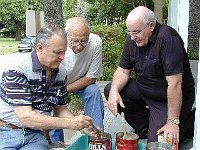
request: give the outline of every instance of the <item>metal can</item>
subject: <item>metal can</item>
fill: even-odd
[[[116,150],[137,150],[137,145],[139,136],[136,134],[132,132],[120,132],[116,134]]]
[[[101,133],[101,135],[97,137],[89,137],[89,150],[112,150],[111,134],[107,133],[103,132],[105,133]]]
[[[149,142],[148,144],[147,142],[146,149],[147,150],[171,150],[170,147],[170,145],[166,143],[158,142]]]
[[[168,148],[171,150],[178,150],[178,144],[170,145],[170,138],[168,134],[167,139],[165,139],[164,134],[159,134],[158,137],[158,142],[165,143],[171,146]]]

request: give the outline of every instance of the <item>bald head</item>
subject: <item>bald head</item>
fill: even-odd
[[[153,11],[152,11],[148,8],[144,6],[139,6],[135,8],[128,14],[126,21],[126,23],[131,22],[131,23],[138,22],[138,21],[141,22],[145,25],[150,22],[154,22],[155,24],[156,20],[155,15]]]
[[[128,15],[126,21],[127,33],[131,36],[131,40],[135,41],[136,45],[139,46],[145,46],[147,45],[149,40],[153,33],[154,29],[156,25],[156,19],[153,11],[152,11],[146,7],[142,6],[139,6],[132,10]]]
[[[81,37],[89,36],[90,31],[89,29],[89,25],[88,23],[84,18],[80,17],[75,17],[68,19],[66,22],[66,27],[65,29],[68,34],[68,36],[72,36]]]

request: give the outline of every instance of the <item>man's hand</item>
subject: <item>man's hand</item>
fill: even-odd
[[[104,131],[100,128],[93,125],[92,125],[87,128],[82,129],[81,132],[87,134],[88,136],[95,137],[101,136],[101,135],[103,132]]]
[[[112,90],[111,90],[109,94],[108,102],[108,106],[110,110],[113,114],[113,115],[117,116],[118,110],[118,103],[122,108],[126,108],[125,107],[122,100],[120,95],[119,92]]]
[[[88,116],[82,115],[78,115],[80,116],[76,116],[68,118],[66,119],[69,119],[68,122],[70,121],[70,123],[71,129],[76,130],[81,130],[85,128],[89,128],[87,127],[91,126],[92,122],[92,118]]]
[[[118,67],[113,76],[111,87],[108,100],[108,106],[111,112],[116,116],[117,116],[118,110],[118,104],[123,108],[125,108],[125,105],[124,105],[120,95],[119,93],[125,86],[128,82],[130,76],[131,70],[127,69],[124,69],[120,67]]]
[[[175,124],[171,123],[166,123],[164,126],[157,131],[157,135],[162,134],[160,133],[164,133],[164,137],[166,140],[169,135],[169,137],[171,146],[172,145],[179,143],[179,126]]]

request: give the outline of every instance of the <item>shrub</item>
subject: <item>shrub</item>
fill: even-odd
[[[195,50],[188,49],[187,54],[188,52],[188,56],[190,60],[199,60],[199,51]]]
[[[112,79],[112,76],[117,67],[118,66],[121,55],[121,54],[123,47],[126,34],[125,33],[125,25],[122,23],[117,26],[113,26],[101,25],[92,26],[92,32],[97,34],[102,38],[103,46],[102,44],[103,60],[103,65],[104,71],[103,76],[98,80],[102,80],[107,81]]]

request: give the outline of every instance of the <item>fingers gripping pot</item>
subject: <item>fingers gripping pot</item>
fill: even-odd
[[[96,137],[89,137],[89,150],[112,150],[112,147],[111,140],[112,142],[111,138],[111,134],[103,132],[104,133],[100,133],[102,134]]]
[[[137,150],[137,145],[139,136],[136,134],[132,132],[120,132],[116,134],[116,150]]]

